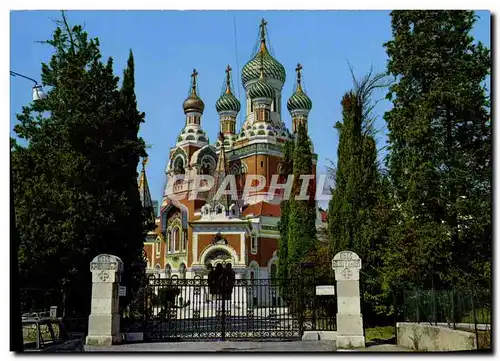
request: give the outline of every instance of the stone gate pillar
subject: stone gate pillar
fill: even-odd
[[[112,255],[102,254],[95,257],[91,263],[90,269],[92,273],[92,288],[91,313],[89,317],[88,334],[86,341],[86,345],[108,346],[121,342],[120,331],[119,298],[119,286],[123,264],[120,258]]]
[[[360,305],[359,274],[361,267],[361,261],[359,257],[356,253],[349,251],[341,251],[335,255],[332,261],[332,266],[335,272],[335,276],[337,288],[337,306],[338,310],[336,318],[337,324],[337,348],[365,347],[365,341],[363,329],[363,323]]]

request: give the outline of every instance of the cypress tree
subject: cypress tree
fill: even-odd
[[[308,200],[297,200],[295,196],[289,203],[288,252],[287,262],[288,266],[288,276],[296,275],[299,268],[299,263],[303,261],[314,248],[317,242],[316,231],[316,209],[314,195],[311,191],[313,188],[309,183]],[[301,175],[309,175],[313,174],[311,144],[304,124],[300,123],[296,135],[295,143],[293,151],[293,167],[294,181],[292,194],[299,195],[302,184]]]
[[[278,259],[278,278],[280,281],[280,292],[283,296],[286,294],[288,274],[288,239],[289,223],[290,205],[291,199],[282,200],[280,204],[280,219],[278,223],[278,229],[280,236],[278,243],[278,253],[277,251]],[[280,174],[282,181],[286,181],[289,175],[293,175],[293,161],[294,145],[293,141],[288,141],[284,143],[283,152],[283,159],[281,163]],[[293,197],[292,193],[289,198]]]
[[[387,96],[395,106],[384,115],[388,125],[390,152],[388,163],[389,175],[394,186],[400,220],[391,228],[390,245],[386,265],[386,277],[395,285],[411,284],[420,287],[445,287],[451,283],[474,283],[481,280],[488,284],[491,259],[491,129],[489,97],[484,84],[490,72],[491,62],[490,51],[480,43],[476,43],[470,34],[476,19],[473,11],[393,11],[391,15],[393,40],[385,44],[389,59],[387,71],[397,79]]]
[[[364,230],[372,216],[371,212],[377,201],[377,188],[380,177],[378,168],[376,144],[373,132],[371,112],[372,106],[370,98],[374,90],[385,85],[382,81],[383,75],[372,76],[371,72],[359,81],[354,78],[354,89],[345,93],[341,103],[342,107],[343,123],[337,122],[336,127],[339,133],[339,144],[337,152],[337,164],[334,187],[328,210],[328,226],[334,255],[341,250],[349,249],[355,252],[365,260],[369,250],[373,248],[373,240]]]
[[[123,210],[120,231],[120,237],[123,241],[121,244],[122,248],[116,250],[124,263],[124,273],[122,277],[122,284],[127,285],[129,289],[122,305],[126,304],[141,284],[145,262],[143,255],[143,244],[147,230],[154,229],[153,209],[142,209],[137,183],[137,168],[140,158],[146,156],[145,143],[138,135],[140,124],[144,122],[145,114],[138,111],[135,90],[135,68],[132,50],[130,50],[127,66],[123,73],[123,80],[120,92],[120,106],[123,112],[121,121],[119,125],[124,136],[118,141],[116,149],[118,167],[121,163],[121,177],[115,177],[114,190],[121,190],[125,197],[122,204]]]
[[[380,281],[378,268],[381,264],[380,253],[385,243],[386,237],[386,223],[388,219],[388,204],[385,195],[384,179],[381,174],[377,158],[376,143],[374,137],[371,96],[375,89],[386,86],[383,74],[373,76],[371,72],[358,81],[353,76],[354,88],[345,93],[341,101],[343,121],[336,124],[339,135],[339,140],[337,164],[334,187],[328,210],[328,226],[333,256],[343,250],[351,250],[358,254],[363,261],[362,278],[363,285],[362,292],[364,316],[368,319],[373,320],[374,315],[378,310],[374,307],[383,303],[380,293]]]

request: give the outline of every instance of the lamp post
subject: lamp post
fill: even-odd
[[[46,94],[43,90],[42,86],[38,84],[38,82],[34,79],[21,74],[13,71],[10,71],[10,75],[16,77],[21,77],[28,80],[32,81],[35,84],[32,89],[32,97],[33,101],[42,100],[47,98]]]

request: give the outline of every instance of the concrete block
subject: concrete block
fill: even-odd
[[[337,331],[338,335],[344,335],[363,336],[363,323],[361,314],[343,314],[337,313]]]
[[[336,345],[338,349],[362,348],[365,347],[365,338],[364,336],[360,336],[348,335],[349,336],[341,335],[337,335]]]
[[[304,331],[304,333],[302,337],[302,341],[318,341],[320,340],[319,333],[316,331]]]
[[[335,341],[337,338],[337,332],[335,331],[318,331],[319,335],[319,339],[322,341]]]

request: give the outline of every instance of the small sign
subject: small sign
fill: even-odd
[[[322,295],[320,296],[327,295],[331,295],[331,296],[335,295],[335,289],[333,285],[323,285],[321,286],[316,286],[316,295]]]
[[[332,260],[332,268],[361,268],[361,260],[357,259],[359,260]]]
[[[126,286],[119,286],[119,296],[122,297],[126,296]]]

